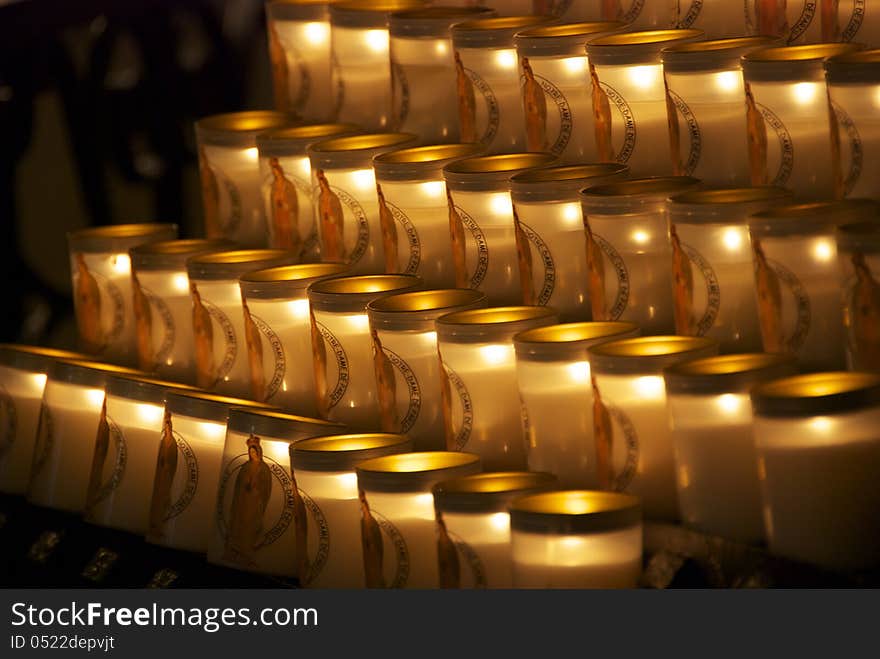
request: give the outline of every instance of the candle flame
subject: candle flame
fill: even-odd
[[[504,50],[499,50],[495,56],[497,66],[502,69],[513,70],[517,68],[517,58],[516,51],[506,49]]]
[[[310,44],[316,46],[326,44],[330,35],[330,27],[327,23],[315,22],[310,22],[305,24],[304,29],[305,40]]]
[[[175,273],[172,278],[172,285],[175,290],[180,293],[189,293],[189,282],[188,277],[186,273]]]
[[[115,272],[121,275],[125,275],[130,274],[131,265],[129,256],[126,254],[117,254],[112,257],[112,267]]]
[[[377,29],[367,30],[364,35],[365,42],[369,49],[376,53],[380,53],[387,52],[389,48],[389,34],[387,30]]]
[[[820,239],[815,242],[813,249],[813,253],[816,260],[822,262],[829,262],[835,258],[836,254],[836,245],[827,239]]]

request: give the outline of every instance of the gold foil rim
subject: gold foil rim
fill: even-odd
[[[211,253],[192,257],[189,261],[190,264],[199,265],[212,265],[258,263],[262,261],[285,257],[293,254],[289,250],[279,249],[242,249]]]
[[[748,373],[777,368],[783,366],[796,364],[796,358],[792,355],[777,353],[742,353],[707,357],[681,363],[667,368],[665,372],[679,376],[728,376],[733,374]]]
[[[707,349],[717,343],[711,339],[700,337],[692,337],[673,335],[662,335],[631,338],[600,344],[589,349],[592,355],[616,358],[634,358],[657,357],[680,354]]]
[[[762,384],[753,391],[753,397],[761,399],[813,399],[857,393],[880,389],[880,374],[837,371],[793,376]]]
[[[165,380],[148,375],[141,375],[134,373],[119,373],[112,376],[116,378],[127,381],[160,387],[171,390],[186,392],[200,392],[201,390],[194,386],[183,383]]]
[[[375,158],[376,162],[384,164],[415,164],[439,162],[453,158],[468,157],[480,152],[483,148],[479,143],[457,143],[453,144],[432,145],[406,148],[381,154]]]
[[[437,484],[434,489],[434,493],[453,494],[480,494],[493,495],[506,492],[513,492],[548,487],[557,482],[557,478],[552,474],[544,472],[511,471],[507,472],[491,472],[451,479]]]
[[[811,44],[763,48],[752,51],[743,56],[743,61],[750,63],[775,62],[796,62],[819,61],[832,57],[856,51],[862,47],[858,44],[848,43],[821,43],[819,44]]]
[[[338,453],[370,450],[378,448],[390,448],[407,444],[412,441],[404,434],[381,433],[358,433],[310,438],[297,442],[295,450],[300,451]]]
[[[472,289],[433,289],[435,290],[417,291],[393,295],[381,298],[370,303],[370,310],[383,313],[398,313],[423,312],[457,307],[477,303],[486,296],[482,293]]]
[[[727,50],[734,51],[744,48],[753,47],[759,47],[763,44],[771,44],[777,41],[776,37],[758,35],[754,36],[726,38],[684,43],[671,46],[663,51],[676,54],[695,53],[713,53],[722,52]]]
[[[286,113],[269,110],[253,110],[238,112],[217,114],[198,119],[197,124],[199,128],[212,131],[242,133],[268,130],[286,125],[296,120],[294,116]]]
[[[114,239],[140,237],[145,237],[155,233],[160,233],[168,230],[174,224],[162,223],[134,223],[130,224],[108,225],[73,230],[68,234],[71,239],[76,240],[87,238],[94,239]]]
[[[589,48],[596,47],[635,46],[674,42],[679,40],[697,38],[703,34],[702,30],[688,29],[663,29],[624,33],[611,35],[594,40],[589,43]]]
[[[260,142],[266,142],[292,140],[296,140],[331,137],[345,133],[349,133],[363,130],[360,126],[350,123],[324,123],[320,124],[308,124],[296,126],[290,126],[266,131],[260,135]]]
[[[592,187],[587,190],[583,194],[589,197],[619,197],[644,196],[671,195],[678,191],[683,191],[700,183],[698,179],[686,176],[669,176],[667,177],[653,177],[610,183]]]
[[[149,377],[149,374],[132,368],[85,359],[75,359],[61,358],[56,361],[60,364],[79,367],[105,373],[123,376]]]
[[[379,148],[389,147],[408,142],[417,136],[410,133],[396,132],[388,132],[386,133],[370,133],[334,138],[315,143],[310,149],[317,153],[332,153],[358,151],[364,151]]]
[[[621,321],[584,321],[546,326],[525,331],[515,336],[515,343],[520,344],[560,344],[587,341],[629,333],[638,330],[638,325],[634,323]]]
[[[624,164],[607,162],[609,163],[598,163],[552,166],[520,172],[512,177],[511,181],[518,184],[538,184],[542,183],[572,181],[582,179],[599,178],[621,174],[627,171],[628,167]]]
[[[587,36],[598,33],[609,32],[625,28],[626,23],[615,21],[593,21],[589,22],[568,23],[556,25],[548,25],[528,29],[517,33],[517,38],[527,38],[531,39],[569,37],[582,35]]]
[[[326,263],[314,263],[279,266],[253,271],[241,276],[239,280],[243,282],[258,283],[287,282],[304,280],[346,273],[351,269],[348,264],[324,262]]]
[[[828,59],[826,66],[830,68],[844,67],[849,64],[880,64],[880,48],[849,52],[834,56]]]
[[[534,514],[556,516],[561,515],[581,517],[619,511],[628,511],[641,508],[641,500],[636,496],[614,492],[608,492],[584,490],[564,490],[560,491],[533,494],[516,500],[511,507],[511,512],[515,511]]]
[[[416,285],[420,281],[411,275],[393,274],[385,274],[383,275],[362,275],[323,280],[312,285],[309,290],[314,293],[336,295],[358,295],[391,291]]]
[[[723,188],[692,190],[673,196],[670,200],[674,203],[701,205],[736,204],[758,202],[790,197],[791,193],[784,188],[775,186],[757,186],[755,187]]]
[[[478,464],[479,456],[470,453],[443,451],[425,451],[399,454],[370,459],[358,465],[357,471],[376,474],[416,474],[458,468]]]
[[[275,4],[304,5],[313,5],[324,4],[328,5],[340,2],[340,0],[270,0],[267,4],[271,5]]]
[[[257,403],[257,405],[239,406],[237,405],[233,407],[243,407],[246,412],[257,416],[295,423],[309,424],[317,426],[332,427],[342,429],[346,427],[341,423],[327,420],[296,415],[273,409],[270,405],[266,404]]]
[[[346,1],[338,1],[333,4],[334,10],[366,12],[369,13],[388,13],[420,8],[425,8],[425,0],[350,0]]]
[[[175,396],[222,404],[231,408],[236,407],[266,409],[273,409],[271,405],[251,400],[233,397],[196,390],[194,391],[184,390],[172,392]]]
[[[553,308],[538,306],[509,306],[507,307],[494,307],[483,309],[475,309],[456,312],[449,314],[438,319],[438,324],[449,325],[474,326],[492,326],[550,317],[558,314]]]
[[[87,355],[73,351],[48,347],[8,343],[0,344],[0,350],[4,350],[23,353],[56,360],[75,361],[87,361]]]
[[[197,254],[206,249],[221,248],[227,249],[232,245],[231,241],[224,239],[177,239],[143,244],[133,248],[130,251],[135,254],[144,255],[174,255]]]
[[[511,172],[533,167],[545,166],[555,161],[555,157],[548,153],[529,153],[504,154],[485,156],[476,156],[455,161],[445,167],[445,171],[456,174],[477,174]]]
[[[460,23],[453,26],[453,31],[483,31],[487,32],[498,31],[503,31],[512,29],[529,27],[549,21],[548,17],[539,15],[520,15],[518,16],[508,16],[477,19]]]
[[[828,219],[828,224],[835,223],[834,217],[843,218],[848,216],[861,217],[866,213],[873,212],[880,217],[880,202],[869,199],[848,199],[835,201],[823,201],[777,206],[753,215],[751,219],[758,221],[780,219],[823,218]]]
[[[477,6],[438,6],[440,5],[403,10],[395,13],[394,18],[409,20],[441,20],[446,18],[465,17],[482,14],[486,12],[490,8]]]

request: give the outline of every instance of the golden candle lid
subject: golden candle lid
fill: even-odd
[[[329,6],[340,0],[271,0],[265,4],[267,16],[272,20],[304,21],[313,22],[327,22],[329,27]]]
[[[411,133],[396,132],[370,133],[333,138],[313,143],[309,146],[308,151],[312,167],[322,169],[332,169],[356,167],[371,168],[373,158],[382,153],[392,150],[414,145],[418,140],[417,136]]]
[[[238,280],[239,277],[249,272],[277,266],[295,264],[298,260],[298,255],[291,250],[275,249],[242,249],[217,252],[190,257],[186,262],[188,274],[191,279],[225,280],[230,279]]]
[[[769,186],[700,189],[693,190],[671,196],[667,202],[672,223],[708,223],[731,222],[745,224],[751,215],[784,203],[790,203],[793,196],[792,192],[782,187]]]
[[[880,253],[880,222],[874,220],[843,224],[836,226],[835,231],[839,251],[849,252]]]
[[[754,353],[742,353],[709,357],[683,362],[667,368],[664,372],[667,393],[700,395],[745,392],[758,383],[792,375],[797,372],[797,360],[795,356],[786,354]]]
[[[555,21],[554,17],[535,15],[519,15],[476,19],[459,23],[452,26],[452,39],[455,48],[513,48],[515,35],[522,30]]]
[[[558,312],[551,307],[533,306],[508,306],[455,312],[439,317],[436,322],[438,337],[441,341],[449,341],[457,343],[467,342],[502,341],[512,341],[513,336],[525,330],[558,323]]]
[[[513,337],[517,358],[532,361],[586,361],[589,347],[604,342],[639,336],[639,328],[635,323],[619,321],[594,321],[592,322],[577,322],[551,325],[525,331],[518,334]]]
[[[89,359],[57,359],[50,367],[48,375],[49,380],[69,383],[82,386],[103,388],[111,375],[131,375],[139,377],[151,377],[147,373],[131,368],[99,362]]]
[[[136,270],[150,270],[185,269],[187,259],[197,255],[221,251],[228,251],[236,247],[236,243],[230,240],[217,238],[218,239],[185,239],[169,240],[147,243],[134,247],[129,250],[132,266]]]
[[[437,289],[394,294],[371,301],[367,306],[371,327],[391,331],[434,331],[436,318],[453,312],[486,307],[488,303],[486,295],[479,290],[464,289]]]
[[[426,0],[352,0],[343,2],[338,2],[330,6],[330,18],[332,26],[339,26],[357,28],[387,29],[388,18],[391,13],[422,8],[430,3]]]
[[[56,360],[62,359],[69,360],[89,360],[87,355],[73,351],[37,346],[18,344],[0,344],[0,365],[15,369],[46,374]]]
[[[553,154],[532,152],[483,156],[477,156],[460,159],[446,165],[443,169],[443,174],[448,186],[453,189],[477,191],[499,189],[509,189],[509,180],[511,176],[528,169],[546,167],[555,163],[557,159]]]
[[[261,132],[298,123],[298,118],[294,115],[282,112],[266,110],[255,110],[238,112],[218,114],[205,117],[195,122],[196,135],[200,143],[222,146],[245,147],[256,147],[256,136]]]
[[[294,470],[321,471],[335,471],[340,472],[353,471],[357,465],[366,460],[412,451],[413,441],[404,434],[376,433],[363,433],[361,434],[333,435],[299,441],[291,445],[290,450],[291,464]]]
[[[555,475],[543,472],[512,472],[490,472],[441,481],[433,487],[433,491],[436,509],[441,512],[478,513],[507,512],[510,504],[514,499],[529,494],[553,489],[558,481]]]
[[[621,493],[584,490],[562,490],[524,496],[514,501],[510,508],[512,530],[530,533],[564,535],[608,532],[642,525],[642,504],[638,497]]]
[[[599,344],[589,348],[589,359],[592,371],[611,375],[624,374],[659,373],[666,368],[682,361],[703,357],[713,356],[718,353],[719,345],[717,341],[703,337],[691,337],[672,335],[660,335],[626,339]]]
[[[827,59],[836,56],[855,52],[865,48],[864,44],[846,43],[819,43],[815,44],[763,48],[752,51],[743,56],[741,62],[746,81],[801,81],[814,80],[820,82],[825,80],[824,64]]]
[[[597,38],[587,43],[587,51],[591,64],[603,64],[608,65],[619,64],[660,62],[662,48],[686,42],[703,40],[705,35],[702,30],[692,29],[661,29],[613,34]]]
[[[565,165],[555,165],[522,171],[510,177],[510,187],[512,199],[516,202],[543,201],[577,201],[579,192],[586,188],[622,180],[627,178],[629,169],[627,165],[616,163],[600,163]]]
[[[177,239],[178,225],[171,223],[135,223],[129,224],[109,225],[85,228],[68,232],[67,236],[70,249],[75,252],[89,252],[93,253],[116,252],[127,252],[132,248],[145,243]]]
[[[626,27],[626,23],[615,21],[585,22],[542,25],[517,32],[514,41],[519,54],[531,57],[538,56],[579,56],[586,59],[585,44],[601,35],[619,32]]]
[[[780,379],[760,385],[751,391],[752,408],[756,415],[771,417],[807,417],[856,411],[869,407],[880,405],[880,375],[860,372],[844,372],[840,371],[808,374]]]
[[[377,178],[381,180],[418,180],[430,176],[440,177],[443,167],[450,163],[463,158],[472,157],[481,153],[485,150],[483,145],[476,143],[459,143],[413,147],[385,152],[373,158],[373,165]]]
[[[462,452],[435,451],[403,453],[371,459],[360,463],[356,468],[359,488],[366,491],[391,492],[430,492],[434,485],[443,480],[480,473],[481,467],[479,455]]]
[[[857,51],[831,57],[824,61],[824,66],[827,80],[831,84],[839,83],[874,84],[880,83],[880,49],[871,49],[869,50]]]
[[[260,133],[256,139],[256,145],[261,156],[275,156],[280,157],[305,155],[307,149],[311,144],[331,138],[358,134],[364,132],[360,126],[350,123],[323,123],[321,124],[308,124],[279,128]]]
[[[344,424],[313,418],[303,417],[269,409],[259,409],[251,407],[230,407],[227,425],[228,430],[243,434],[252,434],[262,438],[287,441],[293,441],[320,436],[337,434],[346,430]]]
[[[725,68],[733,68],[739,73],[741,57],[754,50],[782,44],[782,39],[770,36],[749,36],[680,43],[665,48],[660,52],[665,72],[681,72],[714,71]]]
[[[226,423],[232,408],[247,408],[276,409],[267,404],[245,399],[232,397],[200,391],[170,391],[166,399],[166,408],[173,414],[189,416],[204,420]]]
[[[585,212],[612,212],[628,212],[640,206],[664,203],[667,198],[697,188],[700,184],[699,179],[687,176],[667,176],[663,177],[651,177],[611,183],[591,187],[582,191],[580,197]]]
[[[414,275],[392,274],[383,275],[365,275],[325,279],[311,284],[308,288],[308,298],[313,309],[329,312],[344,313],[366,313],[366,307],[371,301],[389,294],[414,291],[423,288],[422,279]]]
[[[867,220],[872,221],[880,221],[880,202],[868,199],[849,199],[837,201],[804,203],[778,206],[752,215],[748,222],[751,235],[757,237],[799,235],[807,235],[832,232],[837,225]]]
[[[239,280],[242,292],[246,298],[269,299],[284,299],[299,293],[303,295],[308,286],[315,282],[326,278],[344,276],[351,270],[350,265],[342,263],[325,262],[279,266],[249,272],[241,276]]]
[[[169,393],[173,391],[200,391],[195,387],[180,383],[166,381],[150,376],[143,376],[121,373],[119,374],[110,374],[107,378],[105,388],[106,394],[118,397],[163,406]]]
[[[389,16],[389,32],[392,37],[424,37],[449,38],[451,26],[457,23],[478,18],[488,18],[496,15],[495,10],[489,7],[469,6],[435,6],[396,12]]]

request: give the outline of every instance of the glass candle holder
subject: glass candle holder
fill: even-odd
[[[774,43],[774,38],[757,36],[686,43],[663,49],[662,56],[674,174],[698,176],[704,183],[715,185],[746,186],[751,182],[744,83],[740,63],[741,57],[748,52]]]
[[[642,571],[642,509],[638,497],[614,493],[583,490],[565,490],[527,496],[514,501],[510,509],[514,588],[636,588]]]
[[[761,544],[765,540],[749,390],[759,383],[796,374],[796,361],[792,356],[761,353],[744,353],[693,360],[671,367],[664,372],[676,468],[676,481],[681,517],[685,524],[705,532],[749,544]]]
[[[613,163],[600,163],[583,165],[562,165],[530,170],[515,175],[510,179],[511,197],[513,204],[523,303],[530,305],[549,305],[558,310],[562,321],[588,320],[592,317],[589,296],[589,275],[585,258],[586,242],[579,193],[582,189],[625,179],[628,172],[627,166]]]
[[[655,30],[605,36],[590,41],[587,45],[590,78],[592,85],[595,139],[599,160],[628,164],[633,176],[657,176],[674,174],[673,160],[669,151],[669,117],[660,51],[667,47],[701,40],[704,34],[698,30]]]
[[[516,378],[516,364],[513,337],[521,331],[558,323],[558,316],[553,309],[545,307],[497,307],[486,309],[459,312],[440,317],[436,323],[442,367],[441,376],[447,449],[460,451],[467,450],[480,456],[486,469],[494,471],[526,470],[526,446],[521,415],[515,412],[522,409]]]
[[[599,3],[587,2],[577,2],[573,0],[532,0],[531,13],[552,16],[564,23],[570,23],[586,21],[601,21],[603,17],[603,8]]]
[[[166,547],[203,554],[207,552],[211,540],[217,500],[218,486],[220,482],[227,423],[232,408],[272,409],[264,404],[201,392],[171,392],[167,395],[162,430],[155,438],[154,446],[155,466],[149,505],[148,529],[146,535],[148,542]]]
[[[672,260],[673,305],[676,334],[690,336],[707,336],[719,341],[723,352],[760,351],[762,345],[754,294],[754,283],[748,225],[748,218],[756,213],[790,201],[791,194],[782,188],[768,186],[753,188],[722,188],[692,191],[671,197],[668,203]]]
[[[322,280],[309,286],[308,297],[310,305],[316,398],[319,415],[323,418],[343,423],[353,430],[367,432],[380,430],[381,425],[381,411],[374,364],[376,360],[367,312],[367,304],[386,295],[422,289],[421,279],[411,275],[373,275]]]
[[[625,24],[616,22],[592,22],[542,26],[522,31],[516,34],[515,43],[519,59],[522,85],[521,92],[526,134],[526,147],[529,151],[554,153],[565,164],[592,162],[600,160],[596,144],[588,61],[585,48],[587,42],[604,34],[620,31]]]
[[[876,221],[880,208],[877,203],[866,200],[851,200],[839,202],[819,202],[808,204],[781,206],[752,216],[749,225],[753,257],[757,307],[764,352],[796,354],[806,370],[823,370],[843,368],[845,364],[845,338],[839,267],[834,230],[836,225],[863,220]]]
[[[27,490],[33,458],[42,401],[49,371],[56,360],[85,358],[73,352],[33,346],[0,344],[0,492],[13,495],[24,495]]]
[[[377,274],[385,271],[384,242],[385,222],[380,209],[372,160],[374,156],[414,144],[417,136],[407,133],[375,133],[327,140],[311,145],[308,150],[313,180],[313,204],[322,260],[349,263],[354,274]]]
[[[87,361],[58,359],[50,366],[41,404],[26,499],[32,504],[78,514],[84,512],[94,445],[105,402],[105,385],[110,374],[141,374],[131,369]]]
[[[859,0],[852,0],[841,3],[837,0],[821,0],[821,40],[828,42],[852,42],[864,44],[872,48],[880,47],[880,16],[875,6],[868,7],[866,3]]]
[[[344,426],[324,421],[264,410],[232,408],[229,413],[214,515],[213,531],[207,553],[208,562],[250,572],[286,577],[308,578],[308,570],[300,570],[301,566],[308,565],[306,555],[299,555],[307,535],[301,531],[308,519],[305,515],[305,505],[290,467],[290,446],[301,440],[344,432]]]
[[[440,316],[458,311],[486,307],[485,294],[468,289],[441,289],[391,295],[372,301],[367,307],[373,344],[374,362],[382,429],[387,432],[406,433],[413,441],[415,450],[442,450],[446,448],[443,404],[437,334],[435,322]]]
[[[333,0],[283,0],[266,2],[266,12],[269,54],[275,110],[292,113],[311,121],[328,121],[334,118],[340,98],[338,86],[332,78],[329,7]]]
[[[877,163],[880,156],[880,122],[876,111],[880,106],[880,50],[869,50],[831,57],[825,63],[826,80],[832,112],[832,143],[839,145],[840,153],[834,178],[835,184],[835,197],[880,198],[880,167]]]
[[[268,246],[268,232],[256,140],[257,134],[296,123],[294,115],[271,111],[248,111],[215,115],[200,119],[195,123],[205,234],[207,238],[227,238],[246,247],[262,248]]]
[[[671,253],[666,198],[696,188],[700,181],[690,177],[658,177],[597,186],[584,191],[581,195],[586,241],[586,260],[588,271],[588,296],[594,321],[621,320],[635,322],[644,334],[671,333],[674,329],[672,290]]]
[[[436,588],[439,581],[433,486],[441,481],[475,474],[480,471],[480,458],[474,454],[455,452],[414,452],[371,459],[358,464],[356,468],[358,490],[362,513],[360,524],[365,582],[367,588]]]
[[[324,279],[348,274],[348,267],[342,264],[323,263],[282,266],[247,273],[240,278],[241,293],[247,316],[258,331],[246,333],[251,390],[250,395],[255,400],[269,403],[291,413],[313,417],[318,415],[313,368],[313,355],[310,307],[307,292],[308,285]]]
[[[678,511],[673,444],[669,428],[663,370],[683,361],[716,355],[719,351],[717,342],[701,337],[651,336],[610,342],[590,347],[589,352],[593,390],[593,421],[600,489],[631,492],[641,497],[647,519],[673,521],[678,519]]]
[[[433,487],[437,533],[437,548],[439,583],[440,588],[513,588],[509,506],[513,500],[523,496],[552,489],[556,484],[556,479],[552,474],[527,472],[492,472],[443,481]]]
[[[754,20],[753,33],[772,36],[780,38],[787,44],[813,44],[823,40],[821,21],[817,15],[818,2],[808,0],[791,2],[787,0],[753,0]],[[829,10],[823,6],[819,13],[824,14]],[[747,16],[751,15],[747,2],[746,8]],[[823,5],[827,4],[826,0],[821,0]]]
[[[520,172],[553,164],[556,160],[551,154],[522,153],[518,154],[470,157],[445,165],[443,173],[447,188],[448,211],[455,272],[455,285],[460,288],[470,287],[485,292],[491,305],[522,304],[521,268],[518,259],[514,210],[510,195],[509,177]]]
[[[874,221],[848,224],[837,227],[836,238],[843,296],[844,322],[846,341],[847,364],[850,370],[869,371],[876,372],[880,371],[880,287],[880,225]]]
[[[818,44],[812,45],[757,49],[747,54],[742,59],[747,104],[748,130],[752,185],[778,185],[791,189],[797,198],[804,200],[831,199],[835,193],[835,173],[839,167],[841,146],[837,143],[837,132],[831,128],[836,119],[830,110],[823,66],[823,61],[832,56],[856,51],[861,47],[853,44]]]
[[[192,322],[197,387],[245,398],[251,395],[249,356],[244,338],[249,334],[260,330],[244,315],[239,277],[248,272],[276,266],[293,264],[298,259],[289,251],[264,249],[260,250],[233,250],[192,257],[186,261],[192,302]]]
[[[792,377],[764,384],[753,390],[751,398],[755,417],[755,436],[768,542],[770,552],[836,570],[850,570],[877,566],[880,553],[880,521],[876,513],[880,500],[880,490],[875,467],[880,459],[880,441],[877,430],[880,425],[880,377],[871,374],[835,372]]]
[[[176,391],[196,391],[190,387],[137,376],[111,374],[107,379],[105,387],[105,399],[95,434],[91,441],[90,462],[85,500],[84,519],[90,523],[143,536],[148,530],[150,499],[153,488],[153,471],[147,467],[154,462],[157,442],[164,431],[165,403],[168,393]]]
[[[450,144],[407,148],[382,154],[374,158],[373,165],[376,176],[385,260],[385,270],[389,273],[414,274],[422,277],[427,287],[436,288],[450,287],[455,285],[449,215],[448,194],[442,171],[444,166],[456,160],[477,155],[483,150],[477,144]]]
[[[313,185],[311,166],[307,151],[311,144],[334,137],[359,133],[359,128],[353,124],[332,123],[305,125],[268,131],[257,136],[257,144],[262,190],[267,221],[269,247],[293,250],[303,262],[314,262],[320,260],[320,252],[315,210],[312,199]]]
[[[532,471],[545,471],[558,476],[560,488],[595,488],[599,486],[597,468],[597,450],[593,436],[594,423],[590,365],[587,352],[589,347],[604,342],[638,336],[638,328],[634,323],[614,322],[583,322],[548,326],[523,332],[514,337],[517,383],[523,410],[528,468]]]
[[[392,80],[390,58],[390,40],[388,28],[389,15],[396,12],[421,8],[428,4],[422,0],[361,0],[335,3],[330,6],[332,57],[333,68],[339,87],[340,99],[337,115],[338,121],[355,123],[369,130],[386,130],[393,124],[392,105]]]
[[[297,488],[307,513],[306,522],[298,527],[299,551],[297,557],[305,556],[305,560],[298,561],[300,585],[311,588],[363,588],[365,584],[364,563],[356,555],[361,543],[361,524],[362,510],[357,484],[356,466],[365,460],[412,451],[412,442],[407,436],[390,434],[356,434],[325,437],[299,441],[290,445],[290,463]]]
[[[450,29],[453,24],[477,18],[495,16],[495,10],[484,7],[471,6],[465,7],[437,6],[394,13],[389,17],[390,51],[392,80],[393,122],[395,129],[416,134],[426,144],[459,142],[458,98],[448,93],[437,93],[443,90],[448,92],[456,87],[456,73]]]
[[[69,232],[68,237],[74,307],[81,350],[88,354],[121,364],[132,365],[137,364],[135,319],[133,312],[130,248],[146,243],[177,238],[177,226],[172,224],[125,224],[90,228]]]
[[[743,3],[732,3],[725,0],[684,0],[676,3],[674,25],[679,28],[688,28],[702,30],[710,40],[741,37],[748,34],[765,34],[755,31],[754,4],[753,0],[747,0]]]
[[[145,372],[154,372],[166,379],[194,384],[196,380],[195,365],[193,361],[194,343],[192,328],[192,305],[189,280],[185,261],[192,256],[234,249],[235,243],[221,239],[188,239],[153,242],[130,249],[132,299],[135,323],[135,343],[138,367]]]
[[[523,116],[517,53],[513,37],[519,31],[548,22],[552,18],[530,15],[479,19],[455,24],[452,29],[459,121],[459,135],[462,142],[478,142],[486,148],[488,153],[512,153],[527,150],[525,126]]]

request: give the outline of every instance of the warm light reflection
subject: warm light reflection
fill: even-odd
[[[138,418],[144,424],[158,427],[162,420],[164,415],[164,406],[147,404],[138,404],[136,407]]]
[[[171,279],[173,289],[180,293],[189,294],[189,280],[186,273],[174,273]]]
[[[196,424],[198,434],[201,436],[198,438],[208,440],[221,441],[225,439],[226,431],[226,424],[213,422],[201,421]]]
[[[583,216],[580,203],[571,203],[563,205],[562,213],[563,219],[569,224],[581,229],[583,228]]]
[[[720,412],[728,416],[739,416],[744,412],[748,402],[746,397],[733,394],[721,394],[715,401]]]
[[[295,168],[299,170],[300,174],[304,179],[309,180],[311,179],[311,172],[310,159],[307,157],[303,157],[296,160]]]
[[[310,311],[310,306],[308,298],[292,300],[285,302],[289,314],[299,320],[305,320],[309,319]]]
[[[389,47],[389,34],[387,30],[376,29],[372,30],[367,30],[364,34],[364,40],[369,49],[376,53],[386,52]]]
[[[641,376],[634,379],[633,386],[636,392],[641,398],[650,399],[660,399],[664,397],[665,383],[663,377],[657,376]]]
[[[449,52],[449,48],[448,44],[444,41],[437,41],[434,48],[436,54],[440,56],[446,56]]]
[[[93,407],[101,407],[104,401],[105,393],[103,389],[87,389],[85,392],[85,396],[88,403],[90,405]]]
[[[113,269],[117,274],[124,275],[130,273],[130,257],[126,254],[118,254],[113,256],[111,260]]]
[[[371,169],[356,170],[352,174],[355,186],[363,190],[371,190],[375,188],[375,180],[374,171]]]
[[[445,185],[443,181],[430,181],[419,184],[423,195],[437,199],[445,197]]]
[[[30,375],[30,379],[32,384],[34,388],[41,390],[44,388],[47,380],[47,375],[42,373],[35,373]]]
[[[254,163],[258,163],[259,154],[259,150],[255,147],[252,147],[244,149],[243,153],[246,159],[250,160]]]
[[[510,515],[505,512],[501,512],[488,515],[489,524],[493,530],[501,532],[509,531],[510,527]]]
[[[795,101],[802,105],[807,105],[813,102],[817,97],[819,93],[820,83],[802,82],[794,84],[792,90]]]
[[[660,84],[662,73],[662,67],[655,65],[644,65],[642,66],[633,66],[628,69],[628,74],[632,84],[643,89],[649,89]]]
[[[314,46],[322,45],[328,42],[330,34],[330,28],[329,24],[320,22],[310,22],[305,24],[303,32],[304,31],[305,38],[308,43]]]
[[[513,361],[513,347],[503,344],[487,344],[479,348],[481,357],[486,364],[491,365],[498,365]]]
[[[567,365],[566,369],[571,380],[578,383],[589,383],[591,375],[590,363],[587,361],[581,361],[579,362],[574,362]]]
[[[509,193],[497,193],[490,196],[490,206],[493,213],[497,215],[511,215],[513,212],[512,202]]]
[[[587,58],[583,57],[572,57],[561,60],[564,67],[569,73],[574,74],[585,73],[587,68]]]
[[[727,92],[734,92],[742,88],[742,74],[738,71],[725,71],[716,74],[715,79],[716,84],[719,90]]]
[[[636,244],[643,245],[647,244],[650,240],[650,234],[643,230],[636,230],[632,232],[631,237]]]
[[[826,433],[830,431],[832,426],[832,420],[828,417],[820,416],[810,419],[809,424],[813,431],[821,433]]]
[[[729,228],[724,230],[722,237],[723,245],[730,251],[738,251],[742,247],[744,240],[744,230],[737,228]]]
[[[506,49],[497,51],[495,57],[497,66],[500,68],[510,70],[516,69],[517,65],[517,55],[515,50],[508,50]]]
[[[367,314],[357,314],[355,315],[346,316],[348,327],[354,332],[369,332],[369,320]]]
[[[819,239],[814,243],[813,252],[815,259],[821,262],[831,262],[836,256],[836,248],[835,243],[827,239]]]

